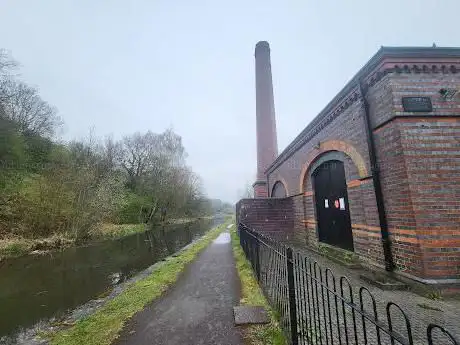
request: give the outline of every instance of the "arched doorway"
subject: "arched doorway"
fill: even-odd
[[[318,166],[313,172],[313,176],[316,206],[316,211],[319,241],[348,250],[353,250],[353,241],[349,207],[344,165],[343,162],[336,160],[329,160]]]
[[[283,183],[281,181],[277,181],[274,185],[272,190],[271,197],[276,198],[284,198],[287,196],[287,192],[285,187]]]

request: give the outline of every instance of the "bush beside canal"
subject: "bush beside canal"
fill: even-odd
[[[243,333],[246,343],[253,345],[285,345],[286,342],[275,314],[269,305],[260,288],[254,275],[250,264],[245,257],[244,253],[240,245],[238,235],[234,226],[231,231],[232,246],[241,283],[241,294],[240,305],[262,306],[267,309],[271,318],[271,322],[263,325],[254,325],[246,326]]]
[[[151,226],[144,224],[118,224],[104,223],[97,227],[89,233],[87,239],[78,241],[74,237],[63,235],[54,235],[46,238],[32,239],[12,236],[0,239],[0,263],[3,259],[30,254],[42,254],[54,250],[61,250],[75,245],[86,244],[97,241],[120,238],[149,230]],[[201,219],[213,219],[210,215],[209,217],[171,219],[157,225],[164,226],[175,224],[186,224]]]
[[[84,241],[77,241],[74,237],[63,234],[56,234],[49,237],[33,239],[16,236],[11,236],[0,239],[0,261],[6,258],[16,257],[28,254],[42,254],[54,250],[60,250],[79,244],[86,244],[94,241],[119,238],[141,232],[146,231],[144,224],[123,224],[119,225],[115,224],[105,224],[94,229]]]
[[[45,253],[51,250],[56,250],[69,247],[74,245],[74,241],[61,235],[55,235],[48,238],[36,239],[30,239],[19,237],[13,237],[0,239],[0,263],[4,258],[16,257],[32,253],[33,254],[40,254]]]
[[[151,275],[132,284],[126,290],[116,297],[108,302],[96,312],[90,316],[77,322],[77,323],[68,329],[44,335],[50,340],[51,344],[60,345],[74,345],[81,344],[90,345],[95,344],[99,345],[110,344],[116,339],[125,322],[137,312],[143,309],[146,305],[162,295],[167,290],[169,286],[175,282],[188,263],[194,260],[198,253],[202,250],[228,226],[229,220],[227,222],[213,229],[200,239],[180,252],[177,256],[170,257],[154,271]]]

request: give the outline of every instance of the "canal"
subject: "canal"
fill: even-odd
[[[88,301],[108,293],[113,287],[125,281],[160,260],[172,254],[202,235],[211,228],[223,222],[222,216],[213,219],[201,220],[184,224],[169,225],[119,239],[100,242],[88,246],[76,247],[43,255],[32,255],[6,260],[0,263],[0,344],[14,343],[16,337],[22,330],[32,327],[38,322],[61,317],[67,312]]]

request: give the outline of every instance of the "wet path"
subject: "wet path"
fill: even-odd
[[[232,252],[229,232],[221,234],[208,248],[207,247],[187,269],[166,295],[149,305],[141,312],[137,314],[128,322],[116,344],[143,345],[167,345],[185,344],[194,345],[237,345],[242,344],[241,336],[233,321],[233,306],[237,305],[239,300],[239,281]]]

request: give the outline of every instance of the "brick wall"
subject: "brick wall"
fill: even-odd
[[[359,102],[355,102],[344,111],[326,127],[298,150],[275,170],[269,173],[269,189],[271,189],[275,183],[283,178],[286,182],[288,189],[288,195],[295,195],[307,191],[312,187],[302,188],[305,171],[312,162],[323,153],[327,152],[334,149],[341,150],[341,143],[346,144],[360,155],[364,162],[366,171],[370,171],[370,167],[368,159],[367,143],[365,139],[364,124],[362,108]],[[354,169],[353,174],[349,178],[356,178],[358,174],[358,167],[352,167],[348,166],[349,171]],[[332,141],[334,142],[325,146],[325,142]]]
[[[293,203],[291,198],[283,198],[279,199],[273,198],[260,198],[256,199],[242,199],[237,203],[236,207],[237,223],[241,222],[253,229],[264,233],[272,237],[285,241],[291,240],[293,232],[294,220]]]
[[[460,89],[460,74],[443,72],[440,70],[427,73],[416,73],[409,71],[391,74],[391,79],[387,86],[391,89],[393,110],[390,117],[375,119],[375,125],[379,127],[375,131],[385,201],[395,260],[399,270],[426,279],[439,279],[460,278],[460,180],[460,100],[458,96],[451,100],[444,100],[439,93],[440,88],[449,88]],[[433,104],[433,112],[425,114],[404,112],[401,99],[405,96],[429,96]]]
[[[304,223],[306,235],[305,236],[306,245],[314,248],[318,247],[317,221],[316,221],[314,192],[310,191],[304,193],[303,199],[304,213]]]
[[[305,225],[305,215],[304,194],[299,194],[297,195],[289,197],[292,201],[293,209],[293,230],[292,243],[296,245],[305,245],[307,242],[308,233]]]
[[[375,142],[378,155],[378,160],[388,225],[391,237],[394,260],[398,270],[419,276],[423,274],[420,263],[421,261],[421,249],[416,234],[416,226],[411,197],[403,150],[401,144],[399,127],[397,122],[394,121],[389,123],[384,127],[374,131]]]
[[[288,195],[297,195],[292,197],[296,212],[294,219],[294,238],[296,243],[314,247],[318,247],[318,233],[315,202],[311,176],[314,170],[322,161],[330,158],[343,161],[345,170],[354,239],[355,252],[364,259],[383,266],[379,224],[372,179],[362,182],[361,179],[369,177],[370,165],[367,146],[363,108],[361,102],[357,101],[352,104],[311,140],[304,145],[279,167],[269,174],[269,189],[278,181],[284,179],[288,187]],[[327,156],[334,152],[333,158]]]
[[[413,62],[427,64],[422,66],[406,65],[395,59],[384,60],[366,80],[368,84],[366,96],[368,101],[376,148],[377,162],[380,172],[385,207],[395,263],[398,271],[424,279],[460,279],[460,95],[451,100],[443,100],[439,93],[440,88],[460,89],[460,73],[454,67],[444,68],[435,67],[442,59],[414,59]],[[292,238],[296,243],[311,246],[318,246],[315,201],[311,178],[315,166],[331,152],[341,152],[345,168],[355,251],[362,259],[375,265],[384,266],[380,226],[370,164],[362,103],[352,95],[358,91],[353,87],[324,112],[320,116],[333,119],[325,125],[318,124],[320,129],[305,142],[273,165],[268,171],[269,191],[277,181],[283,181],[292,204]],[[426,113],[409,113],[402,111],[402,96],[431,96],[434,112]],[[446,59],[460,67],[460,60]]]
[[[460,277],[460,143],[460,119],[440,119],[432,118],[430,119],[404,119],[398,120],[399,124],[413,210],[416,226],[416,233],[422,253],[424,275],[431,278],[446,278],[454,275]]]

